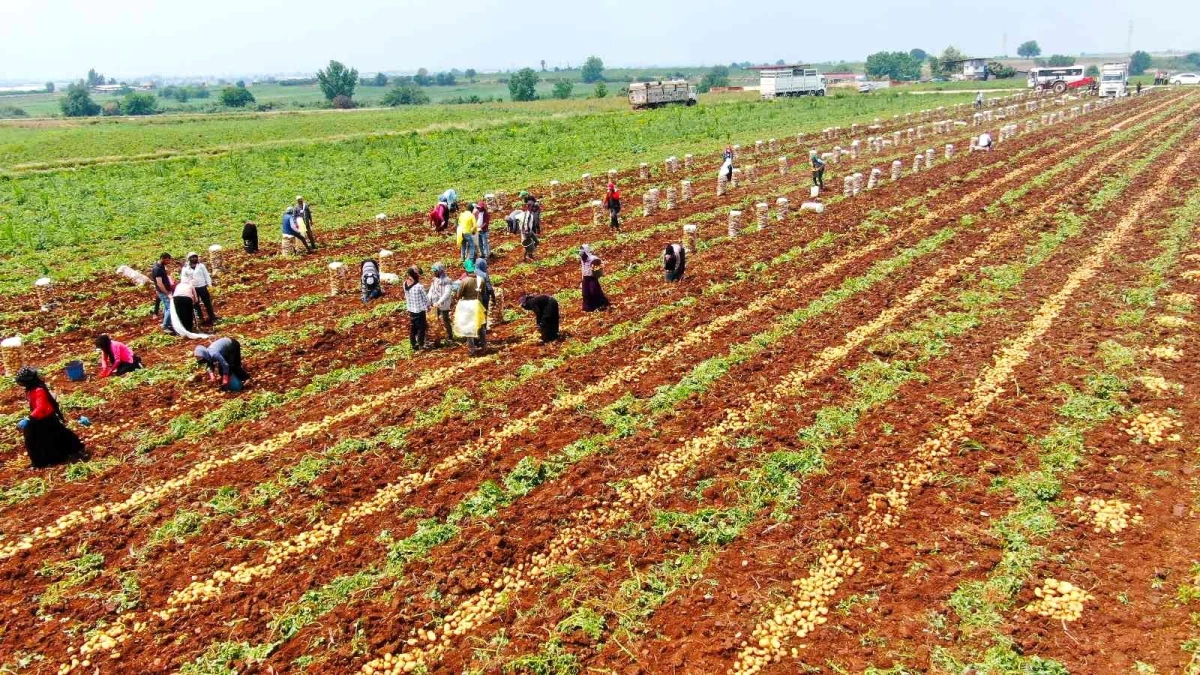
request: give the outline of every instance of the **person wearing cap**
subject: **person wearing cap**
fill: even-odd
[[[23,434],[27,453],[33,467],[40,468],[63,462],[74,457],[84,456],[84,445],[77,435],[66,426],[66,419],[53,395],[35,369],[22,366],[15,375],[15,382],[24,389],[30,409],[29,416],[17,423]]]
[[[170,276],[167,266],[173,258],[169,252],[163,252],[160,256],[159,261],[152,266],[150,276],[154,284],[157,300],[163,307],[162,331],[173,332],[171,324],[171,294],[174,289],[174,283]]]
[[[202,304],[207,317],[207,323],[214,323],[218,318],[214,312],[211,294],[208,287],[212,284],[212,278],[204,263],[200,261],[198,253],[194,252],[189,252],[185,263],[181,271],[180,280],[191,284],[197,297]],[[198,316],[200,314],[201,304],[197,304],[195,308]]]
[[[282,235],[286,237],[293,237],[300,240],[304,244],[305,248],[311,252],[313,249],[303,235],[296,226],[296,219],[294,207],[288,207],[283,216],[281,225]]]
[[[223,337],[206,346],[197,346],[193,352],[198,364],[207,367],[207,378],[210,382],[220,380],[220,388],[228,390],[231,385],[231,376],[243,384],[250,376],[243,367],[240,344],[235,338]]]
[[[474,214],[477,224],[478,256],[485,258],[489,258],[491,254],[490,249],[489,235],[490,215],[485,202],[481,201],[474,205]]]
[[[258,250],[258,234],[257,225],[251,221],[245,221],[242,233],[243,246],[246,253],[256,253]]]
[[[433,264],[431,270],[434,277],[428,290],[428,302],[437,311],[437,315],[445,331],[447,343],[454,343],[454,335],[451,318],[454,295],[454,283],[447,274],[444,266],[441,262]]]
[[[311,250],[317,247],[313,225],[313,218],[310,206],[301,195],[297,195],[296,200],[295,215],[303,224],[303,228],[296,228],[303,229]]]

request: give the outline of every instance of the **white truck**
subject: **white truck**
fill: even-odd
[[[806,95],[825,96],[827,91],[826,78],[817,69],[800,65],[786,65],[784,66],[759,66],[752,68],[760,72],[760,94],[762,99],[768,100],[783,96],[802,96]]]
[[[689,107],[697,103],[696,88],[684,80],[672,80],[653,82],[637,82],[629,84],[629,102],[634,109],[655,108],[670,104],[683,104]]]
[[[1128,63],[1105,63],[1100,68],[1099,97],[1122,97],[1128,95]]]

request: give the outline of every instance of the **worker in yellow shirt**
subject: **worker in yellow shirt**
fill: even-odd
[[[460,260],[474,260],[477,256],[478,249],[476,240],[478,225],[475,217],[470,209],[465,209],[459,216],[456,234],[458,243],[460,247]]]

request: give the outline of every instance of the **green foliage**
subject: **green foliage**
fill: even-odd
[[[596,83],[596,85],[593,90],[593,98],[600,99],[606,98],[608,94],[608,90],[606,84],[602,81]]]
[[[924,62],[928,57],[928,53],[924,50],[919,48],[915,48],[908,52],[909,56],[913,59],[919,64]]]
[[[556,83],[553,89],[553,97],[557,99],[564,100],[570,98],[574,87],[573,83],[564,80]]]
[[[125,96],[120,105],[121,114],[135,116],[151,115],[157,112],[157,105],[156,98],[152,94],[141,92],[131,92]]]
[[[866,74],[873,79],[883,79],[907,81],[920,79],[921,61],[915,58],[911,54],[899,51],[891,52],[881,52],[872,53],[867,57],[865,66]]]
[[[238,675],[244,668],[237,665],[249,666],[265,659],[270,653],[274,645],[267,644],[252,647],[248,642],[219,642],[211,644],[194,662],[185,664],[180,669],[181,675]]]
[[[244,87],[227,87],[222,90],[220,97],[221,104],[230,107],[244,107],[247,105],[255,103],[255,98],[251,92]]]
[[[43,477],[36,476],[14,483],[0,486],[0,507],[5,507],[44,495],[49,489],[49,484]]]
[[[334,608],[346,602],[354,595],[375,587],[381,578],[379,574],[369,570],[336,578],[322,586],[305,592],[300,599],[284,608],[270,623],[270,628],[277,633],[282,640],[291,639],[305,627],[311,624]]]
[[[93,68],[88,71],[86,79],[86,87],[92,87],[105,84],[106,81],[103,75],[99,73]]]
[[[1095,78],[1099,78],[1101,73],[1099,67],[1094,64],[1088,66],[1085,70],[1085,76]]]
[[[170,519],[152,533],[149,540],[151,545],[158,545],[170,541],[180,544],[189,538],[198,534],[207,520],[203,514],[199,512],[181,509]]]
[[[965,58],[964,54],[953,46],[949,46],[943,50],[939,57],[929,57],[931,73],[936,76],[948,76],[959,70],[960,64],[954,62]]]
[[[531,101],[537,99],[536,90],[536,86],[540,79],[536,72],[530,68],[523,68],[512,76],[508,85],[511,98],[514,101]]]
[[[372,80],[372,85],[378,87],[383,87],[387,85],[388,79],[386,75],[382,72],[378,72]]]
[[[1129,63],[1129,75],[1139,75],[1144,74],[1151,64],[1151,57],[1146,51],[1138,50],[1131,55]]]
[[[729,86],[730,80],[730,72],[728,67],[723,65],[718,65],[711,68],[702,78],[698,87],[699,92],[703,93],[708,92],[714,87],[725,87]]]
[[[424,105],[430,103],[430,97],[420,87],[413,84],[408,84],[395,87],[384,96],[382,103],[387,106],[416,105]]]
[[[1024,42],[1019,46],[1017,51],[1018,55],[1024,58],[1032,58],[1040,56],[1041,52],[1041,48],[1036,40],[1030,40],[1025,42]]]
[[[588,607],[580,607],[571,615],[559,622],[556,629],[559,633],[568,634],[577,631],[581,632],[593,642],[599,641],[605,629],[605,618],[593,609]]]
[[[8,105],[2,105],[0,108],[0,118],[24,118],[29,117],[29,113],[24,109],[19,107]]]
[[[991,76],[998,79],[1006,79],[1015,77],[1016,73],[1016,70],[997,61],[988,62],[987,69]]]
[[[1056,67],[1065,67],[1075,65],[1076,60],[1075,57],[1059,54],[1055,54],[1046,59],[1040,59],[1036,60],[1037,65],[1041,66]]]
[[[47,81],[45,84],[45,93],[53,93],[55,90],[55,83],[52,81]]]
[[[521,656],[505,664],[502,669],[502,673],[528,673],[532,675],[574,675],[580,672],[581,666],[577,658],[564,648],[560,640],[552,639],[547,642],[537,654]]]
[[[81,586],[100,576],[105,559],[102,554],[89,551],[85,543],[78,550],[78,557],[55,563],[46,562],[37,570],[36,575],[56,579],[46,589],[39,598],[39,605],[43,609],[57,605],[65,599],[71,589]]]
[[[603,80],[603,72],[604,65],[602,60],[596,56],[589,56],[585,61],[580,71],[580,77],[582,82],[587,83],[593,83]]]
[[[60,107],[64,116],[71,117],[78,117],[95,116],[101,113],[101,107],[92,100],[87,86],[81,81],[67,86],[66,95],[60,101]]]
[[[332,102],[338,97],[352,98],[358,81],[358,69],[349,69],[343,64],[336,60],[331,60],[326,68],[317,72],[318,84],[326,99]]]

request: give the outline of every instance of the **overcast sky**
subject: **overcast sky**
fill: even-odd
[[[586,3],[557,0],[202,0],[0,0],[0,80],[78,79],[92,66],[107,76],[127,78],[150,74],[169,76],[312,72],[335,57],[365,73],[427,67],[434,71],[452,68],[490,70],[529,66],[578,64],[589,54],[599,55],[608,66],[703,65],[731,62],[861,60],[872,51],[920,48],[937,52],[951,43],[970,55],[999,55],[1006,32],[1009,55],[1023,39],[1037,39],[1046,54],[1124,51],[1129,21],[1134,20],[1134,50],[1200,49],[1200,3],[1195,0],[1018,0],[974,2],[861,0],[851,3],[804,3],[793,0],[611,0]]]

